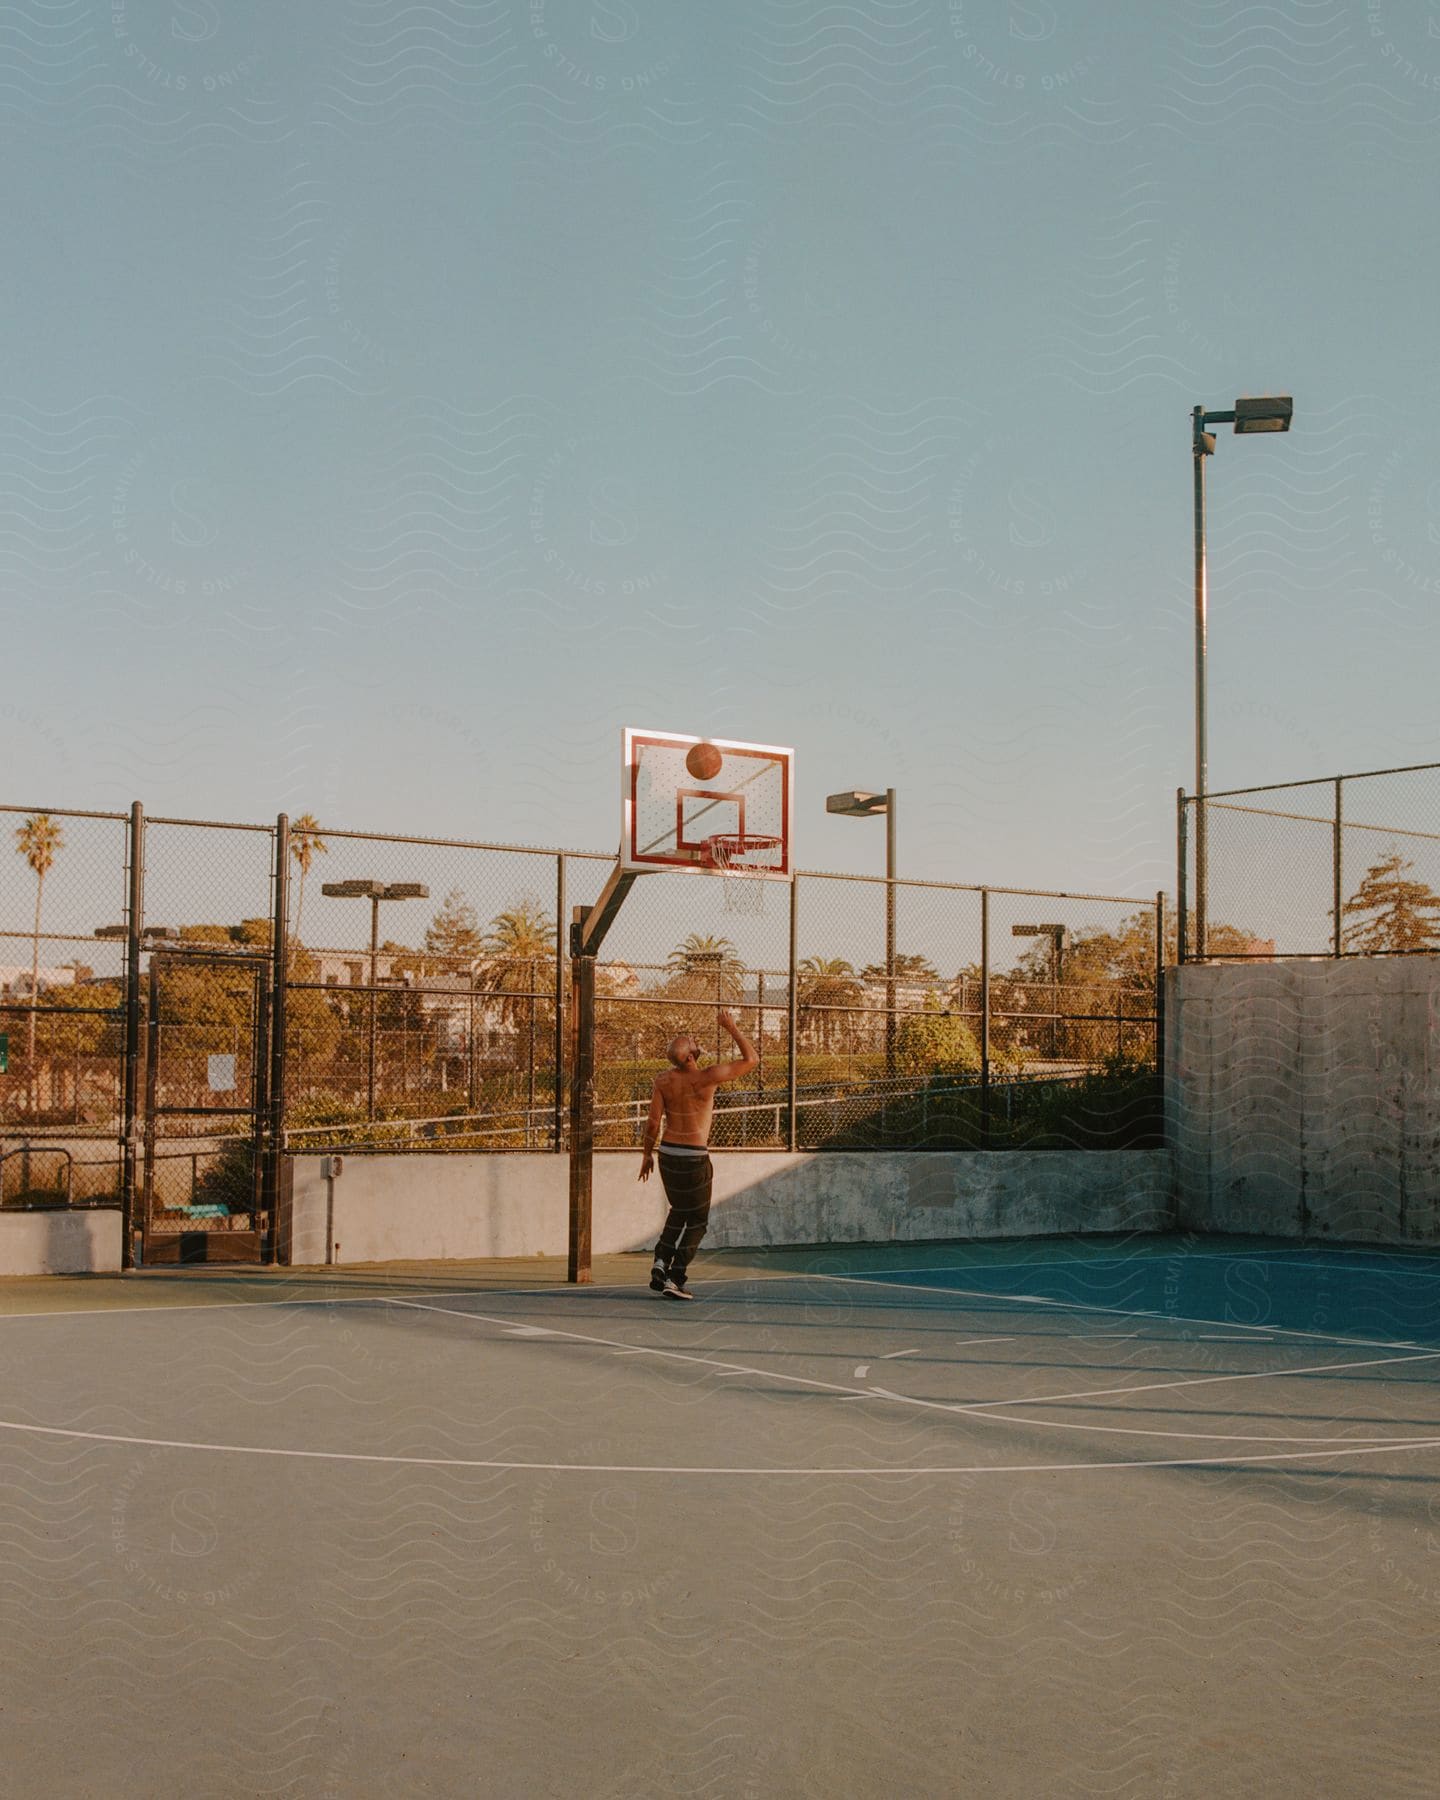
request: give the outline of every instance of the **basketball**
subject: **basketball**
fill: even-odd
[[[713,743],[701,742],[690,749],[685,758],[686,767],[691,775],[700,780],[709,780],[718,774],[723,764],[723,754]]]

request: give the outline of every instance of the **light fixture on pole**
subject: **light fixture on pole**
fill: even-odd
[[[826,813],[852,817],[884,816],[886,820],[886,896],[885,919],[886,1015],[885,1037],[887,1077],[894,1077],[896,1061],[896,885],[896,789],[890,787],[882,792],[851,790],[827,796]]]
[[[1293,412],[1292,396],[1239,397],[1232,409],[1208,412],[1199,404],[1192,409],[1193,506],[1194,518],[1195,734],[1196,773],[1195,778],[1195,935],[1200,957],[1206,954],[1208,914],[1208,839],[1206,797],[1208,786],[1208,696],[1207,692],[1208,608],[1205,513],[1205,458],[1215,452],[1216,438],[1206,427],[1216,424],[1232,423],[1236,436],[1289,431]]]
[[[376,1002],[379,910],[381,902],[429,898],[428,886],[415,882],[386,883],[362,878],[323,883],[322,896],[340,898],[366,898],[371,901],[370,964],[367,1075],[367,1118],[373,1121],[375,1116],[377,1032]]]

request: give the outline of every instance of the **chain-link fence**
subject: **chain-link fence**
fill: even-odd
[[[0,863],[0,1097],[0,1204],[112,1203],[127,1191],[147,1233],[257,1230],[278,1150],[564,1150],[567,1145],[572,1026],[568,927],[574,909],[596,900],[614,860],[594,853],[342,831],[305,817],[266,826],[9,808],[12,854]],[[1157,1141],[1157,969],[1166,945],[1159,902],[812,873],[766,889],[763,913],[727,909],[724,882],[665,872],[638,880],[608,937],[596,978],[597,1144],[636,1146],[668,1039],[683,1029],[725,1055],[718,1011],[729,1008],[757,1049],[755,1074],[720,1091],[713,1139],[716,1149],[1137,1145]]]
[[[554,1149],[561,1139],[563,1036],[568,971],[559,949],[571,857],[563,852],[412,837],[385,837],[335,830],[307,821],[291,824],[285,1106],[286,1141],[294,1150],[363,1143],[375,1148]]]
[[[899,881],[889,909],[885,880],[806,873],[797,887],[796,1027],[797,1145],[802,1148],[1120,1147],[1158,1142],[1157,1027],[1159,902]]]
[[[137,998],[141,1027],[139,1086],[140,1149],[136,1197],[150,1261],[180,1260],[186,1233],[260,1236],[266,1225],[265,1150],[269,1141],[270,1025],[274,969],[273,889],[276,827],[144,817],[138,835],[141,878],[141,978]]]
[[[125,955],[128,814],[40,811],[7,806],[0,809],[6,841],[0,848],[0,1205],[114,1204],[122,1183],[120,1150],[124,1057]]]
[[[1257,960],[1415,953],[1440,950],[1440,765],[1423,765],[1209,794],[1179,797],[1179,880],[1181,897],[1178,960]]]

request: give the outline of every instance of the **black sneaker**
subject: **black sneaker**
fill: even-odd
[[[664,1265],[657,1261],[652,1267],[649,1280],[649,1286],[652,1291],[658,1294],[664,1291],[668,1277]]]
[[[693,1300],[695,1296],[688,1287],[683,1276],[677,1277],[671,1276],[666,1279],[663,1289],[663,1297],[673,1300]]]

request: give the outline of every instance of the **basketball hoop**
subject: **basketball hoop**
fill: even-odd
[[[763,914],[765,882],[758,876],[783,864],[783,841],[780,836],[739,832],[714,834],[703,841],[701,859],[703,866],[717,870],[724,878],[724,906],[727,911]]]

